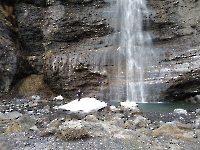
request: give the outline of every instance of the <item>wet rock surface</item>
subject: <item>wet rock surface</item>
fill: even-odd
[[[133,148],[140,149],[157,149],[155,148],[163,149],[167,148],[180,149],[198,149],[200,140],[199,121],[199,116],[194,112],[188,112],[185,114],[154,112],[156,113],[150,112],[141,113],[129,110],[129,114],[125,113],[124,108],[118,112],[114,112],[108,108],[91,113],[82,114],[82,118],[76,117],[79,115],[70,114],[66,111],[55,110],[53,107],[64,103],[64,101],[57,102],[52,100],[46,102],[38,101],[34,107],[28,107],[29,99],[14,99],[9,101],[1,101],[0,109],[1,113],[0,115],[8,115],[14,114],[12,118],[8,117],[1,118],[0,129],[0,144],[2,149],[42,149],[86,149],[129,149]],[[19,101],[20,103],[21,109],[19,109]]]

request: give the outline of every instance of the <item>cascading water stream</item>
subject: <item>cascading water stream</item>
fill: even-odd
[[[146,6],[146,0],[117,0],[117,17],[118,21],[117,26],[117,32],[115,37],[116,41],[115,45],[118,47],[116,53],[115,64],[117,67],[117,74],[114,78],[115,86],[110,89],[111,93],[111,99],[120,100],[132,101],[137,102],[145,102],[146,98],[145,94],[148,90],[145,86],[145,77],[147,73],[149,68],[152,64],[154,59],[152,58],[153,52],[151,49],[151,38],[148,32],[144,31],[144,27],[146,27],[144,23],[148,24],[149,12]]]

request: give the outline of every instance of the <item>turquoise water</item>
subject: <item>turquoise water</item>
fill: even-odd
[[[200,108],[200,103],[196,104],[195,103],[183,102],[164,102],[162,103],[138,103],[138,105],[139,109],[143,112],[173,112],[175,108],[176,109],[180,109],[178,108],[184,109],[188,111],[194,111],[198,108]]]
[[[187,102],[178,101],[176,102],[160,102],[156,103],[158,102],[152,103],[138,103],[138,108],[143,112],[173,112],[175,108],[176,109],[180,109],[178,108],[184,109],[188,111],[194,111],[198,108],[200,108],[200,103],[196,103],[198,104]],[[116,106],[116,107],[120,105],[120,102],[119,102],[112,100],[114,101],[110,101],[109,100],[108,105],[112,105]]]

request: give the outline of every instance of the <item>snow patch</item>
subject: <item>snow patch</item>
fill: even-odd
[[[72,101],[64,105],[57,107],[55,108],[58,109],[62,109],[69,110],[71,112],[77,112],[81,111],[85,113],[87,113],[91,112],[96,111],[107,106],[107,103],[103,102],[100,101],[95,99],[96,98],[82,98],[79,102],[78,99]]]

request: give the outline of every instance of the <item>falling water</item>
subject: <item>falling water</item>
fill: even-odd
[[[117,26],[116,28],[117,32],[115,38],[116,51],[115,64],[117,67],[116,71],[117,73],[113,79],[114,86],[110,89],[111,93],[111,99],[120,100],[124,100],[138,102],[145,102],[146,98],[145,94],[148,90],[145,86],[145,78],[147,77],[148,69],[152,64],[153,60],[152,55],[153,57],[153,52],[151,49],[151,38],[148,32],[144,30],[147,27],[149,15],[149,12],[147,8],[145,0],[117,0]]]

